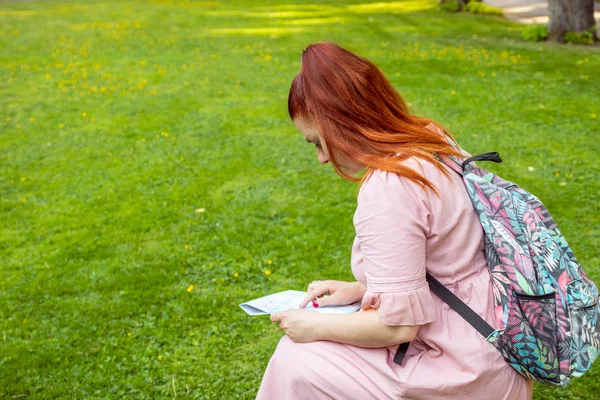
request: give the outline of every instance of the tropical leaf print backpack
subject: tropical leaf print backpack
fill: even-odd
[[[535,381],[551,385],[564,386],[574,377],[580,376],[588,370],[598,355],[600,340],[600,312],[597,287],[586,275],[548,211],[538,198],[517,185],[476,166],[473,162],[483,160],[501,162],[498,153],[486,153],[465,160],[453,157],[444,157],[441,161],[461,175],[484,230],[485,252],[491,276],[498,330],[492,327],[428,273],[427,277],[431,290],[464,318],[500,351],[505,360],[521,374]],[[408,345],[401,344],[394,360],[400,364]]]

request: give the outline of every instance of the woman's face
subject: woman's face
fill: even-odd
[[[319,134],[317,127],[301,118],[296,118],[294,122],[297,128],[308,142],[315,145],[318,160],[322,164],[326,164],[330,161],[327,149],[326,144]],[[366,167],[346,157],[342,157],[337,161],[340,165],[348,174],[353,175]]]

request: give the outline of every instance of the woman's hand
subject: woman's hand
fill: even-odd
[[[279,322],[279,327],[289,336],[292,341],[299,343],[305,343],[320,340],[319,333],[319,329],[320,324],[323,320],[324,315],[314,311],[299,309],[301,310],[291,310],[274,314],[269,318],[274,322]]]
[[[332,305],[347,305],[355,302],[361,300],[367,288],[361,282],[348,282],[332,280],[325,281],[315,281],[308,285],[308,291],[307,295],[300,305],[300,308],[304,308],[308,303],[312,301],[314,307],[320,307]],[[328,292],[330,296],[321,297]]]

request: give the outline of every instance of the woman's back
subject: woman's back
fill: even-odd
[[[494,324],[494,308],[492,288],[483,246],[483,230],[459,174],[450,169],[447,176],[429,161],[410,159],[403,162],[424,176],[437,188],[440,196],[430,191],[422,190],[418,184],[392,173],[375,170],[361,188],[354,220],[357,232],[352,254],[352,269],[356,278],[366,284],[368,289],[363,300],[379,310],[386,324],[395,325],[422,324],[416,338],[411,343],[401,367],[393,365],[393,357],[397,347],[390,347],[389,365],[397,374],[402,385],[401,396],[408,398],[447,398],[457,394],[464,398],[531,398],[532,383],[519,375],[502,358],[499,352],[470,325],[446,304],[430,292],[424,276],[424,270],[428,271],[490,324]]]

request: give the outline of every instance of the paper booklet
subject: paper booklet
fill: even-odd
[[[240,307],[247,313],[252,316],[259,315],[267,315],[289,310],[298,309],[300,304],[305,297],[307,292],[288,290],[259,298],[240,304]],[[349,314],[360,310],[360,301],[350,305],[340,306],[328,306],[315,308],[310,301],[304,309],[330,314]]]

